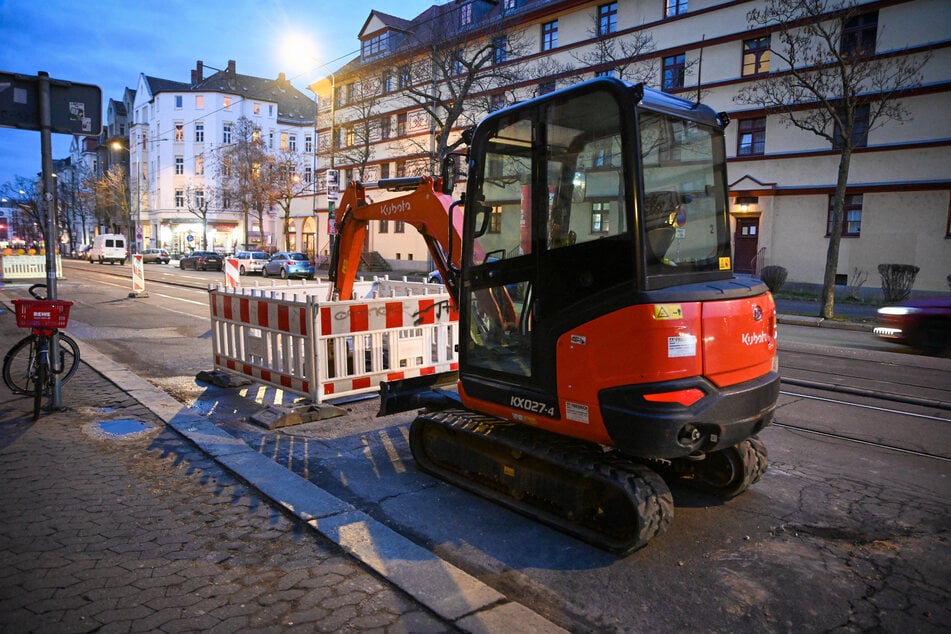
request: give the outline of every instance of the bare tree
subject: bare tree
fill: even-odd
[[[120,164],[113,164],[95,182],[94,186],[97,196],[97,219],[100,225],[108,227],[112,231],[118,232],[122,231],[130,225],[130,193],[126,168]]]
[[[431,122],[432,146],[423,150],[429,153],[431,171],[437,161],[461,144],[461,139],[449,140],[460,122],[474,124],[484,112],[504,104],[491,103],[494,95],[503,95],[504,88],[516,83],[522,78],[524,65],[518,61],[528,48],[520,33],[506,30],[506,22],[499,17],[479,28],[460,27],[461,4],[445,6],[443,12],[421,26],[415,33],[415,56],[400,68],[400,72],[405,78],[400,87],[404,94],[426,113]],[[481,107],[473,107],[475,98],[483,100]],[[418,51],[427,51],[421,56]]]
[[[591,14],[592,22],[588,29],[588,33],[594,40],[594,45],[590,48],[585,48],[579,53],[571,52],[572,57],[578,61],[582,67],[592,67],[605,71],[612,71],[614,77],[634,83],[655,84],[659,75],[657,59],[653,54],[656,49],[656,43],[652,34],[646,30],[641,30],[620,36],[615,32],[609,32],[602,23],[599,14],[595,12]]]
[[[40,194],[37,190],[35,180],[20,176],[16,176],[13,181],[5,183],[0,190],[0,194],[17,208],[17,213],[12,219],[10,232],[28,243],[37,241],[45,238],[45,220],[40,210],[39,205]]]
[[[310,190],[310,183],[306,183],[302,175],[304,164],[303,157],[294,150],[283,148],[273,159],[269,166],[272,172],[270,179],[271,189],[269,200],[280,208],[282,212],[284,249],[289,251],[289,229],[291,213],[291,206],[294,199]],[[302,250],[304,245],[298,244],[297,249]]]
[[[380,137],[386,126],[377,115],[381,97],[382,81],[378,75],[360,77],[345,87],[349,118],[337,123],[337,130],[342,136],[337,146],[337,155],[346,163],[355,165],[359,175],[358,180],[365,180],[367,163],[373,158],[373,141]]]
[[[204,185],[198,186],[189,181],[184,191],[185,203],[185,207],[189,213],[195,216],[201,221],[202,227],[202,233],[199,247],[204,250],[208,250],[208,216],[211,208],[212,196],[212,192],[205,189]]]
[[[220,195],[241,212],[243,216],[245,249],[250,248],[248,230],[251,213],[255,214],[262,232],[264,210],[269,200],[272,187],[270,180],[271,173],[270,164],[272,160],[264,144],[259,127],[246,117],[241,117],[235,123],[232,134],[232,143],[221,148],[218,154],[217,169],[221,188]]]
[[[835,191],[832,199],[831,222],[821,301],[821,317],[834,317],[835,279],[838,264],[843,211],[852,155],[857,145],[864,145],[868,133],[889,121],[906,121],[910,115],[899,99],[904,91],[919,86],[922,80],[921,69],[928,59],[927,55],[875,55],[875,29],[865,32],[854,28],[868,14],[852,0],[767,0],[765,6],[751,10],[746,16],[752,29],[768,29],[772,59],[781,61],[784,66],[742,88],[736,98],[737,102],[761,106],[768,114],[780,115],[785,124],[821,136],[840,152]]]

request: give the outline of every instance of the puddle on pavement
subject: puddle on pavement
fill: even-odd
[[[96,424],[101,431],[111,436],[120,437],[127,436],[151,429],[149,425],[134,419],[120,419],[109,421],[101,421]]]

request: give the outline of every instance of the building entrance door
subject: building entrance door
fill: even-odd
[[[759,217],[737,217],[734,238],[734,273],[755,274],[756,259],[758,248],[758,237]]]

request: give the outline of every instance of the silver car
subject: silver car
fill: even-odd
[[[264,251],[239,251],[234,256],[238,261],[239,275],[245,275],[249,273],[260,273],[269,256]]]

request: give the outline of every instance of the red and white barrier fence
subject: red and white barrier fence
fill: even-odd
[[[239,267],[239,262],[237,258],[231,257],[226,257],[224,260],[224,274],[225,278],[224,285],[228,288],[234,288],[240,286]]]
[[[374,282],[372,294],[393,296],[397,292],[416,292],[416,295],[331,302],[325,300],[327,287],[216,288],[209,291],[214,361],[215,368],[229,371],[321,402],[326,399],[377,391],[380,382],[459,369],[456,349],[458,316],[442,286],[412,282],[392,283],[386,280]]]

